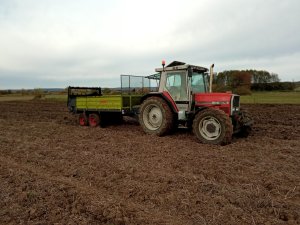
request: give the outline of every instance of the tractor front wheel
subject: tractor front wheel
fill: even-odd
[[[167,103],[162,98],[156,97],[150,97],[143,102],[140,108],[139,121],[145,133],[152,134],[154,134],[158,136],[162,136],[168,133],[172,130],[174,120],[174,116],[173,113]]]
[[[233,127],[230,119],[223,111],[216,109],[209,108],[205,109],[197,114],[193,122],[193,131],[196,136],[201,143],[212,144],[228,144],[231,142],[233,131]]]

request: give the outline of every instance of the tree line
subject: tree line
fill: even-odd
[[[214,91],[218,91],[222,92],[227,91],[231,91],[241,95],[251,94],[251,91],[290,91],[295,89],[295,84],[292,82],[280,82],[278,74],[269,72],[264,70],[232,70],[228,71],[224,71],[217,74],[214,78]]]

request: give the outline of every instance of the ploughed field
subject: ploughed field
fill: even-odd
[[[160,137],[145,135],[136,121],[126,118],[122,125],[111,125],[104,128],[80,127],[77,123],[77,116],[68,113],[65,103],[41,101],[28,101],[26,102],[0,102],[0,224],[181,224],[300,224],[300,105],[244,105],[253,116],[255,123],[252,134],[246,139],[234,138],[232,144],[225,146],[215,146],[200,144],[191,132],[180,129],[170,136]]]

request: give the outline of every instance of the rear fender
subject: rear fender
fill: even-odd
[[[150,97],[159,97],[165,100],[166,102],[173,112],[177,114],[179,110],[178,109],[175,103],[171,97],[168,92],[151,92],[153,93],[149,93],[145,95],[141,98],[141,103]]]

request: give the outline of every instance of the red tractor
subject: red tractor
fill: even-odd
[[[209,77],[207,68],[191,65],[181,62],[175,61],[165,67],[164,60],[161,68],[156,69],[157,74],[147,77],[159,80],[159,85],[158,92],[150,92],[142,97],[139,109],[139,121],[145,133],[162,136],[167,134],[180,125],[192,128],[195,135],[201,143],[214,144],[227,144],[231,142],[233,133],[238,133],[242,136],[247,137],[250,131],[253,121],[247,114],[240,109],[240,96],[232,93],[212,93],[212,87],[213,65],[211,67]]]

